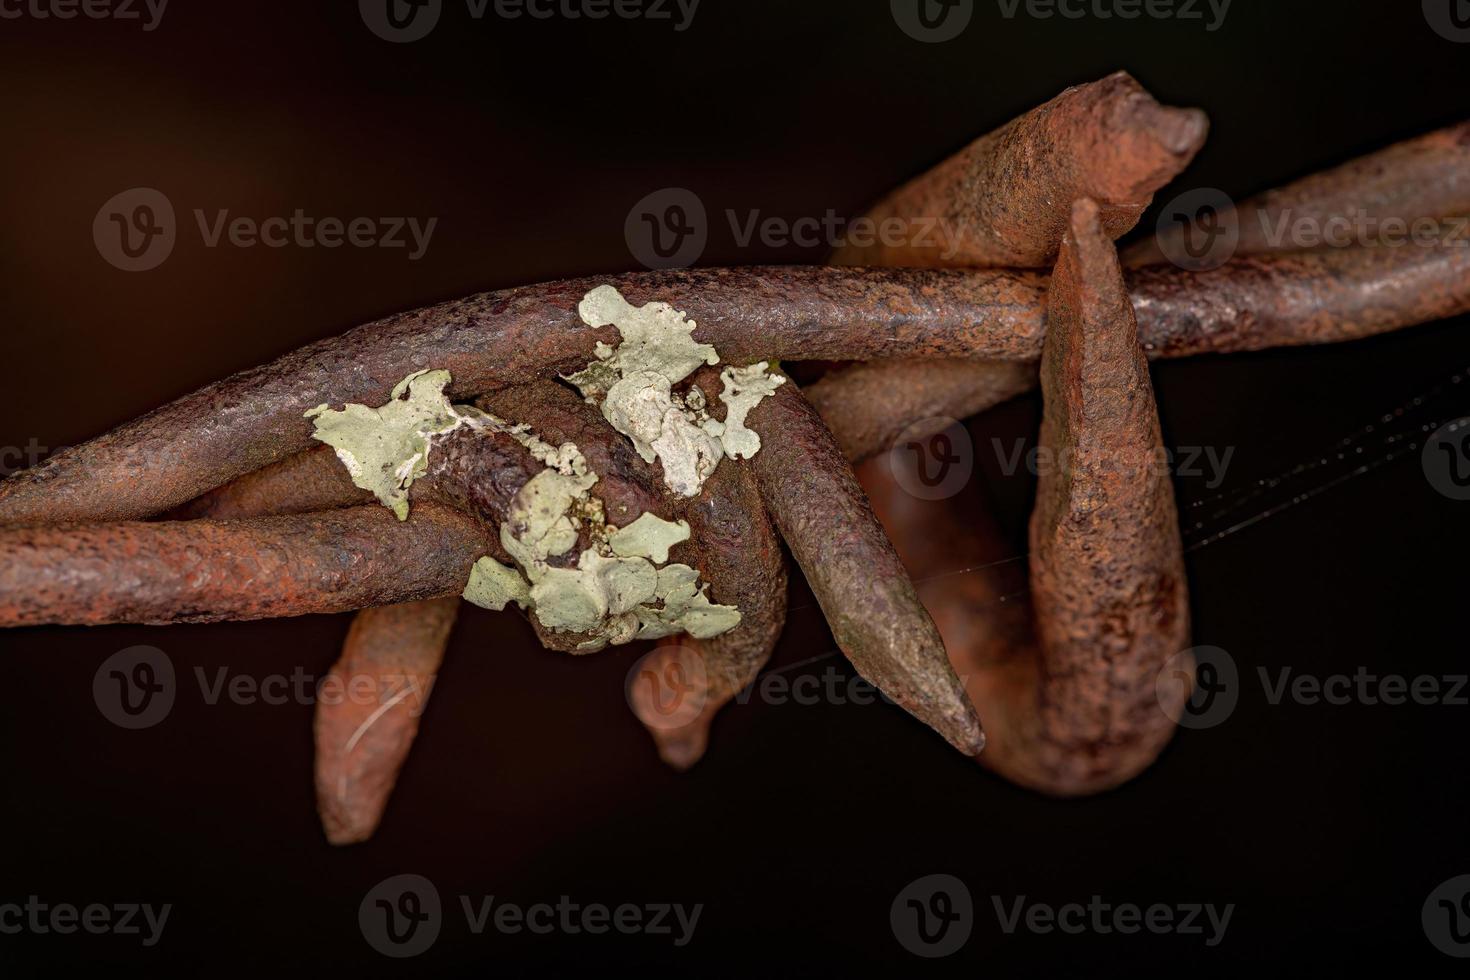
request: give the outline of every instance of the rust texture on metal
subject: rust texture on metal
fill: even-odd
[[[0,482],[0,524],[81,520],[121,520],[149,516],[173,508],[233,479],[309,446],[312,426],[302,413],[322,403],[382,405],[397,382],[426,366],[451,371],[451,395],[465,397],[581,369],[593,358],[596,342],[617,342],[614,327],[591,328],[578,317],[578,301],[595,286],[612,284],[632,303],[667,302],[696,321],[695,340],[716,345],[728,363],[744,364],[768,358],[862,359],[889,356],[963,356],[992,347],[1027,349],[1025,334],[1039,330],[1040,279],[1027,271],[869,270],[793,266],[659,271],[560,281],[487,293],[387,318],[303,348],[266,365],[221,381]],[[1039,333],[1028,345],[1039,350]]]
[[[1318,252],[1297,252],[1237,258],[1214,270],[1191,272],[1164,265],[1133,270],[1126,275],[1141,341],[1149,359],[1254,351],[1268,348],[1351,341],[1456,315],[1470,310],[1470,249],[1450,242],[1434,245],[1375,245]],[[906,360],[876,361],[838,371],[813,385],[812,399],[842,421],[837,429],[844,446],[858,459],[888,446],[884,440],[913,422],[937,415],[964,418],[1029,389],[1015,364],[950,358],[945,368],[923,375]],[[863,416],[892,412],[875,421]]]
[[[643,274],[533,286],[506,309],[481,297],[467,300],[475,315],[449,304],[364,327],[205,389],[0,482],[0,524],[140,518],[174,508],[234,478],[308,447],[311,426],[302,413],[320,403],[382,403],[397,381],[426,365],[451,369],[460,392],[492,389],[586,364],[595,341],[613,338],[576,320],[574,290],[612,281],[635,303],[661,297],[696,318],[695,339],[713,343],[738,363],[770,356],[822,360],[963,356],[1025,360],[1039,358],[1044,331],[1045,276],[1022,271],[789,268],[778,276],[768,269]],[[1249,257],[1204,274],[1168,268],[1138,270],[1134,291],[1143,342],[1158,357],[1351,339],[1458,313],[1470,305],[1467,249],[1448,246],[1350,249],[1321,254]],[[511,357],[517,370],[489,370],[488,362]],[[994,386],[993,372],[977,363],[979,384]]]
[[[1186,228],[1176,224],[1124,251],[1126,266],[1160,265],[1141,280],[1131,279],[1136,315],[1150,358],[1347,340],[1454,315],[1467,309],[1465,249],[1388,246],[1388,250],[1338,249],[1341,258],[1246,262],[1247,257],[1293,250],[1292,235],[1281,233],[1282,223],[1308,219],[1321,229],[1334,219],[1377,221],[1397,219],[1409,227],[1416,219],[1470,215],[1470,123],[1461,123],[1392,146],[1244,201],[1237,209],[1239,237],[1231,252],[1238,261],[1212,274],[1181,275],[1179,270],[1165,267],[1165,245],[1177,246]],[[956,359],[923,372],[900,361],[863,363],[823,378],[807,392],[834,420],[834,433],[855,459],[882,450],[912,422],[935,416],[968,417],[1035,386],[1022,386],[1016,366]],[[988,180],[987,158],[978,157],[968,179],[978,185]],[[1058,196],[1052,203],[1059,209],[1082,194]],[[1422,303],[1414,296],[1421,285],[1428,290]],[[1328,306],[1314,306],[1319,290]],[[1445,228],[1445,239],[1455,239],[1454,228]],[[1333,329],[1337,317],[1343,317],[1341,333]],[[913,183],[936,179],[932,171]]]
[[[70,624],[218,622],[353,611],[370,606],[460,594],[475,560],[491,551],[495,538],[482,523],[451,508],[432,504],[419,505],[406,523],[377,505],[328,512],[230,521],[135,522],[0,528],[0,626]]]
[[[964,419],[1033,389],[1037,383],[1037,366],[1027,362],[968,361],[957,359],[914,360],[862,362],[834,371],[806,389],[807,396],[828,425],[841,448],[850,460],[859,461],[888,448],[902,435],[922,436],[910,427],[928,421],[943,426],[953,419]]]
[[[767,508],[816,596],[837,644],[861,675],[904,709],[937,731],[962,752],[976,755],[986,743],[978,717],[945,655],[942,640],[833,437],[793,382],[786,383],[751,412],[748,423],[762,435],[763,449],[751,462]]]
[[[686,723],[673,725],[646,699],[635,701],[632,706],[655,741],[661,759],[678,770],[688,769],[704,755],[714,716],[754,680],[771,657],[785,623],[787,599],[787,570],[780,542],[749,466],[720,466],[684,513],[691,525],[691,542],[698,542],[698,565],[718,602],[735,606],[741,610],[741,623],[730,632],[705,640],[682,637],[665,641],[664,646],[685,645],[699,660],[698,669],[687,674],[688,682],[697,686],[683,695],[697,700],[698,713]]]
[[[1171,736],[1179,704],[1159,704],[1158,672],[1188,645],[1187,594],[1178,526],[1147,369],[1118,273],[1118,262],[1089,202],[1081,202],[1075,232],[1062,251],[1051,299],[1053,325],[1042,367],[1045,413],[1039,444],[1060,467],[1041,474],[1031,526],[1029,601],[1016,601],[1019,567],[1011,562],[978,498],[920,502],[900,489],[890,470],[908,457],[872,459],[860,472],[907,567],[924,580],[920,593],[940,628],[950,660],[987,724],[988,748],[977,760],[1008,779],[1052,795],[1093,793],[1125,781],[1152,762]],[[980,566],[956,575],[955,562]]]
[[[1325,230],[1335,220],[1341,228],[1362,226],[1371,238],[1386,231],[1384,223],[1391,220],[1408,225],[1418,219],[1470,216],[1470,122],[1462,122],[1391,146],[1245,200],[1235,209],[1237,233],[1232,250],[1235,255],[1261,254],[1281,250],[1283,238],[1290,239],[1289,226],[1304,219]],[[1179,255],[1188,225],[1174,224],[1124,250],[1124,265],[1135,266],[1165,263],[1169,254]]]
[[[390,317],[208,387],[0,483],[0,625],[205,622],[360,610],[332,677],[370,679],[371,697],[317,707],[317,781],[323,824],[334,843],[371,835],[412,741],[472,565],[486,555],[508,562],[498,533],[517,494],[546,464],[500,424],[468,425],[437,439],[404,522],[352,483],[335,454],[313,444],[308,408],[381,403],[404,377],[430,367],[451,372],[453,397],[530,428],[551,446],[574,442],[598,477],[594,491],[608,523],[624,526],[645,513],[691,525],[668,558],[697,569],[713,601],[739,608],[740,625],[711,639],[667,638],[644,662],[648,676],[678,675],[674,703],[632,681],[628,701],[670,766],[685,769],[703,756],[714,717],[769,660],[787,613],[784,542],[802,567],[839,646],[866,680],[969,756],[991,741],[980,761],[1015,782],[1061,796],[1098,791],[1130,778],[1154,759],[1174,729],[1158,669],[1188,645],[1187,590],[1147,359],[1352,340],[1470,310],[1470,250],[1453,241],[1292,251],[1261,231],[1288,219],[1456,217],[1470,211],[1470,126],[1449,127],[1254,198],[1237,209],[1241,234],[1234,258],[1207,272],[1150,264],[1161,242],[1135,247],[1126,274],[1112,243],[1196,153],[1207,129],[1202,113],[1162,106],[1124,73],[1072,89],[982,139],[880,202],[869,217],[906,226],[932,220],[947,236],[939,253],[913,236],[835,259],[907,268],[766,267],[630,273],[501,290]],[[726,459],[691,498],[670,493],[659,462],[649,463],[557,376],[583,368],[619,331],[582,322],[578,302],[606,283],[636,305],[659,300],[685,313],[731,367],[770,359],[852,362],[802,391],[789,379],[747,414],[763,448],[751,459]],[[1040,367],[1044,413],[1040,444],[1063,468],[1041,474],[1030,530],[1029,608],[1009,591],[1001,569],[939,567],[961,544],[982,563],[996,561],[983,500],[917,509],[876,461],[862,472],[894,540],[890,541],[848,463],[1030,389]],[[694,375],[712,419],[723,419],[718,368]],[[554,633],[532,620],[545,647],[576,653],[588,634]],[[597,520],[588,516],[574,549],[549,560],[566,565],[593,542]]]
[[[1059,258],[1049,301],[1052,324],[1041,369],[1044,413],[1039,444],[1063,465],[1040,475],[1030,529],[1030,579],[1040,657],[1035,688],[1000,713],[1009,730],[988,763],[1015,781],[1057,793],[1092,793],[1126,780],[1151,763],[1175,729],[1168,707],[1157,702],[1156,678],[1167,661],[1188,646],[1188,602],[1179,526],[1150,379],[1114,249],[1100,224],[1097,206],[1085,200],[1076,204],[1072,229]]]
[[[1132,228],[1158,188],[1182,171],[1203,143],[1209,126],[1203,111],[1162,106],[1129,75],[1120,71],[1097,82],[1076,86],[977,141],[876,204],[867,215],[874,223],[897,222],[904,230],[866,248],[844,248],[833,260],[841,264],[877,266],[1040,267],[1051,264],[1065,229],[1069,202],[1085,196],[1101,202],[1103,226],[1113,238]]]
[[[376,830],[400,769],[416,735],[424,708],[436,680],[460,605],[457,596],[363,609],[353,619],[340,656],[322,688],[332,694],[318,697],[314,721],[316,793],[319,813],[328,840],[335,845],[365,841]]]

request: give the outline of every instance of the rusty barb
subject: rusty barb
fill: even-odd
[[[1470,124],[1450,127],[1221,210],[1233,246],[1207,263],[1167,261],[1190,243],[1191,227],[1172,227],[1118,254],[1114,246],[1202,147],[1208,126],[1202,111],[1162,106],[1124,72],[1066,90],[873,204],[870,219],[917,233],[836,254],[829,266],[675,270],[562,281],[485,293],[376,321],[205,388],[0,483],[0,626],[219,621],[358,610],[336,672],[379,679],[380,703],[317,706],[317,792],[328,839],[347,844],[372,835],[410,747],[463,596],[491,608],[521,607],[547,647],[581,655],[635,640],[660,640],[627,694],[666,762],[682,770],[701,758],[715,713],[755,679],[781,635],[786,609],[785,543],[813,590],[839,647],[862,676],[955,747],[1008,779],[1053,795],[1092,793],[1129,779],[1155,760],[1175,728],[1154,678],[1188,646],[1188,598],[1171,484],[1149,464],[1161,446],[1148,359],[1352,340],[1461,313],[1470,308],[1470,241],[1452,234],[1305,240],[1302,228],[1352,222],[1453,230],[1470,214]],[[1031,524],[1030,615],[1007,618],[976,598],[978,577],[919,596],[911,577],[930,574],[937,541],[960,541],[986,524],[972,504],[913,514],[880,467],[852,467],[927,419],[969,417],[1040,383],[1045,410],[1040,442],[1068,461],[1064,472],[1042,476]],[[819,379],[800,390],[781,363],[828,361]],[[951,229],[941,252],[919,228]],[[675,705],[656,684],[677,676]]]

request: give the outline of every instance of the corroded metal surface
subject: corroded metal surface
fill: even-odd
[[[1174,722],[1155,690],[1159,669],[1188,645],[1188,599],[1178,520],[1147,368],[1112,244],[1100,226],[1097,206],[1084,200],[1075,206],[1072,230],[1058,260],[1050,307],[1053,326],[1042,362],[1044,413],[1039,444],[1063,465],[1041,473],[1030,528],[1030,576],[1040,657],[1034,692],[1015,691],[1019,701],[1002,714],[1011,729],[995,735],[996,751],[984,761],[1013,780],[1054,793],[1091,793],[1126,780],[1151,763],[1174,730]]]
[[[751,462],[767,508],[816,596],[838,645],[861,675],[903,708],[941,734],[963,753],[974,755],[986,744],[979,718],[945,657],[942,640],[834,439],[793,382],[787,382],[750,414],[750,425],[762,435],[763,449]]]
[[[1006,271],[862,270],[819,267],[757,267],[646,272],[563,281],[492,292],[395,316],[308,347],[200,390],[103,436],[58,454],[42,465],[0,481],[0,524],[77,520],[120,520],[154,515],[309,446],[312,426],[302,413],[322,403],[383,405],[395,383],[427,366],[452,372],[451,395],[465,397],[581,369],[593,358],[595,343],[616,341],[614,327],[590,328],[577,317],[580,298],[598,285],[613,284],[631,303],[666,301],[698,322],[695,339],[716,345],[729,363],[744,364],[770,357],[843,359],[909,355],[951,355],[1028,345],[1024,337],[1039,330],[1039,278]],[[1039,333],[1029,344],[1039,351]]]
[[[665,642],[647,663],[699,666],[677,726],[630,690],[630,701],[669,764],[685,769],[703,754],[713,716],[767,661],[785,620],[785,568],[777,529],[802,566],[843,652],[888,696],[972,756],[986,743],[974,706],[984,711],[994,739],[982,762],[1017,782],[1054,794],[1090,793],[1128,779],[1153,759],[1173,729],[1157,669],[1187,643],[1187,600],[1177,527],[1145,359],[1355,339],[1470,309],[1470,257],[1460,243],[1361,246],[1290,254],[1245,228],[1234,260],[1204,273],[1154,265],[1122,274],[1111,243],[1197,150],[1205,128],[1200,113],[1161,107],[1124,74],[1074,89],[983,139],[878,205],[873,218],[943,220],[954,234],[940,255],[913,240],[838,258],[933,266],[957,262],[1044,266],[1070,228],[1053,276],[1030,269],[759,268],[641,273],[558,282],[490,293],[382,320],[205,389],[0,484],[0,624],[216,621],[379,607],[358,617],[333,677],[361,674],[375,683],[368,704],[320,706],[318,784],[328,837],[342,843],[371,834],[418,725],[391,679],[434,674],[471,564],[485,554],[507,562],[497,532],[518,492],[543,466],[522,440],[495,424],[464,427],[438,441],[403,523],[351,483],[333,453],[310,446],[310,407],[384,401],[394,384],[425,367],[450,371],[454,392],[556,444],[574,441],[593,467],[607,522],[624,526],[646,512],[691,524],[668,557],[698,569],[712,599],[741,609],[740,626],[710,640]],[[987,575],[955,575],[929,590],[932,620],[847,465],[925,419],[966,416],[1033,385],[1040,359],[1045,410],[1041,445],[1064,464],[1042,475],[1031,526],[1033,619]],[[605,283],[636,304],[665,301],[699,322],[694,335],[736,366],[770,358],[866,361],[819,381],[810,404],[791,382],[749,412],[764,449],[749,461],[727,460],[692,498],[673,497],[661,473],[554,375],[582,368],[614,330],[581,322],[578,301]],[[1466,126],[1414,140],[1247,202],[1241,218],[1448,215],[1468,210]],[[906,562],[924,568],[954,541],[982,538],[983,513],[922,518],[892,494],[879,498]],[[550,561],[570,563],[597,531],[595,509],[584,514],[576,547]],[[574,652],[587,634],[555,633],[537,626],[543,646]],[[715,371],[695,376],[717,420]],[[158,516],[156,522],[70,524]]]
[[[1358,339],[1456,315],[1470,310],[1470,248],[1448,243],[1434,246],[1380,245],[1316,252],[1241,257],[1207,272],[1189,272],[1165,265],[1133,270],[1126,275],[1142,344],[1150,359],[1260,350],[1274,347],[1332,343]],[[936,415],[965,418],[1031,388],[1015,366],[985,361],[950,359],[944,368],[923,374],[906,361],[872,362],[841,370],[813,385],[812,398],[833,419],[844,448],[856,459],[882,449],[908,424]]]
[[[956,359],[914,360],[860,362],[827,375],[805,390],[848,458],[858,461],[889,448],[901,434],[920,435],[910,427],[930,419],[942,428],[952,420],[965,419],[1034,388],[1037,383],[1037,366],[1028,362],[973,361]]]
[[[1129,74],[1120,71],[1097,82],[1076,86],[980,139],[876,204],[866,216],[876,224],[895,221],[906,230],[870,247],[841,249],[833,261],[845,265],[938,267],[1047,266],[1055,256],[1066,225],[1069,203],[1086,196],[1101,203],[1103,228],[1114,238],[1132,228],[1156,191],[1184,169],[1203,143],[1209,126],[1203,111],[1160,106]]]
[[[376,829],[399,772],[416,735],[425,705],[433,688],[460,605],[457,595],[443,598],[365,609],[355,616],[340,656],[322,689],[332,692],[317,699],[314,724],[317,807],[329,842],[338,845],[365,841]]]
[[[1396,144],[1245,200],[1236,209],[1238,234],[1232,247],[1235,255],[1261,254],[1282,249],[1281,235],[1290,240],[1288,226],[1304,219],[1321,230],[1334,220],[1342,227],[1356,227],[1360,222],[1370,233],[1383,231],[1383,222],[1392,219],[1411,224],[1415,219],[1470,215],[1470,122],[1464,122]],[[1124,251],[1124,265],[1137,266],[1165,263],[1169,254],[1179,255],[1187,225],[1175,224]]]
[[[967,355],[1023,360],[1039,357],[1044,333],[1045,276],[1026,272],[930,270],[786,268],[641,274],[548,284],[449,304],[364,327],[201,390],[134,422],[0,481],[0,524],[137,518],[169,510],[236,477],[308,447],[311,425],[301,414],[321,402],[381,404],[397,381],[426,365],[450,369],[459,393],[493,389],[586,364],[596,339],[609,340],[608,329],[592,330],[575,317],[578,291],[611,280],[634,302],[666,300],[697,319],[696,339],[715,343],[735,364],[768,356],[830,360]],[[1250,257],[1200,275],[1173,269],[1139,269],[1133,283],[1141,336],[1152,353],[1175,356],[1350,339],[1454,314],[1470,307],[1470,259],[1463,248],[1405,246],[1343,250],[1323,254]],[[977,364],[978,383],[994,387],[993,372]]]
[[[1042,366],[1045,413],[1039,446],[1060,466],[1042,471],[1031,526],[1030,603],[1000,584],[1008,569],[974,497],[963,512],[946,502],[919,503],[895,487],[887,456],[872,460],[861,472],[907,566],[925,579],[920,594],[940,628],[952,665],[987,724],[987,749],[976,760],[1014,781],[1049,794],[1072,795],[1095,792],[1126,780],[1153,761],[1175,728],[1156,681],[1161,666],[1188,646],[1187,593],[1178,525],[1147,368],[1114,253],[1091,202],[1078,202],[1074,230],[1061,252],[1050,300],[1051,325]],[[957,553],[979,566],[959,573],[951,566]]]
[[[215,622],[352,611],[370,606],[460,594],[474,562],[491,548],[494,535],[478,521],[448,507],[425,503],[404,523],[377,505],[329,512],[242,520],[33,526],[0,529],[0,625]]]

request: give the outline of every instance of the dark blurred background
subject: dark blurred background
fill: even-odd
[[[1179,477],[1181,506],[1222,495],[1232,509],[1205,530],[1261,519],[1188,555],[1196,642],[1229,650],[1241,674],[1239,706],[1223,725],[1181,733],[1154,768],[1119,790],[1083,801],[1050,801],[994,778],[889,705],[747,703],[721,714],[706,759],[684,776],[664,769],[622,695],[637,647],[576,659],[539,650],[521,619],[466,608],[418,740],[377,836],[361,847],[329,848],[313,812],[311,704],[208,703],[195,676],[323,675],[338,654],[347,616],[195,627],[11,630],[0,635],[6,668],[0,902],[172,904],[158,943],[120,935],[0,934],[0,975],[13,976],[109,962],[168,972],[536,975],[637,968],[697,975],[949,970],[974,976],[1330,974],[1380,959],[1415,977],[1464,974],[1425,937],[1420,907],[1442,881],[1470,872],[1463,706],[1270,704],[1256,670],[1444,677],[1466,673],[1463,559],[1470,537],[1466,508],[1429,485],[1416,448],[1441,422],[1470,413],[1470,394],[1451,380],[1470,360],[1463,317],[1356,344],[1157,364],[1154,378],[1169,443],[1234,449],[1223,484]],[[667,186],[691,189],[709,211],[705,265],[824,261],[826,247],[741,245],[725,217],[855,215],[875,195],[1067,86],[1126,68],[1163,102],[1204,107],[1213,123],[1209,143],[1174,189],[1216,186],[1237,198],[1466,116],[1470,46],[1439,34],[1418,2],[1309,4],[1235,0],[1222,21],[1202,2],[1199,19],[1037,18],[982,0],[957,39],[923,44],[902,31],[887,4],[701,0],[690,21],[670,2],[667,19],[476,18],[453,0],[423,40],[389,44],[352,4],[170,2],[159,19],[139,2],[104,19],[37,17],[36,0],[0,0],[0,357],[9,379],[0,432],[7,471],[94,435],[201,385],[378,316],[485,289],[639,267],[623,229],[634,202]],[[460,895],[511,902],[703,903],[693,942],[677,949],[668,936],[473,934]],[[1110,902],[1235,904],[1226,936],[1005,934],[991,900],[1086,904],[1095,894]],[[437,218],[428,248],[206,246],[193,211],[209,215]],[[358,928],[358,904],[381,879],[406,872],[430,878],[446,907],[438,942],[412,961],[380,957]],[[974,896],[974,933],[960,953],[930,962],[911,956],[889,928],[890,903],[916,877],[954,874]],[[92,678],[108,655],[142,643],[165,650],[180,679],[175,707],[159,725],[131,732],[111,724],[93,701]],[[177,211],[177,243],[165,262],[148,272],[122,272],[99,255],[91,225],[106,200],[137,186],[158,189]],[[984,495],[1019,555],[1034,482],[1002,472],[989,446],[1033,439],[1040,401],[1032,395],[970,423]],[[847,669],[801,583],[774,666],[794,675]],[[1365,471],[1335,461],[1344,437]]]

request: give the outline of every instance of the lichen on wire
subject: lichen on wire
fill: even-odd
[[[939,222],[951,233],[938,253],[919,236],[836,254],[830,266],[652,271],[507,289],[390,317],[218,383],[0,482],[0,625],[203,622],[359,610],[335,672],[376,677],[378,705],[317,706],[317,792],[327,836],[340,844],[371,835],[409,749],[462,596],[493,609],[521,608],[549,649],[586,654],[646,638],[660,641],[639,676],[678,675],[685,709],[671,714],[635,679],[628,700],[668,764],[687,769],[706,751],[712,719],[768,662],[786,619],[785,543],[813,590],[841,651],[898,706],[1001,775],[1047,793],[1090,793],[1128,779],[1155,759],[1174,727],[1152,684],[1162,664],[1187,646],[1188,605],[1177,516],[1167,478],[1144,468],[1161,442],[1147,359],[1353,340],[1470,309],[1470,250],[1452,241],[1291,251],[1257,231],[1303,215],[1324,223],[1364,208],[1376,218],[1445,219],[1470,213],[1464,125],[1407,142],[1240,204],[1237,255],[1208,270],[1162,265],[1180,231],[1114,251],[1160,189],[1188,166],[1208,130],[1203,112],[1162,106],[1124,73],[1063,92],[878,201],[869,217],[912,229]],[[967,417],[1032,387],[1042,382],[1042,443],[1070,460],[1064,474],[1042,476],[1031,527],[1033,616],[1018,628],[956,589],[921,600],[905,561],[924,553],[914,539],[979,525],[981,515],[949,514],[947,526],[904,517],[872,467],[861,477],[891,525],[892,542],[851,466],[926,420]],[[780,365],[803,360],[845,363],[802,390]],[[424,697],[405,708],[405,675]]]

